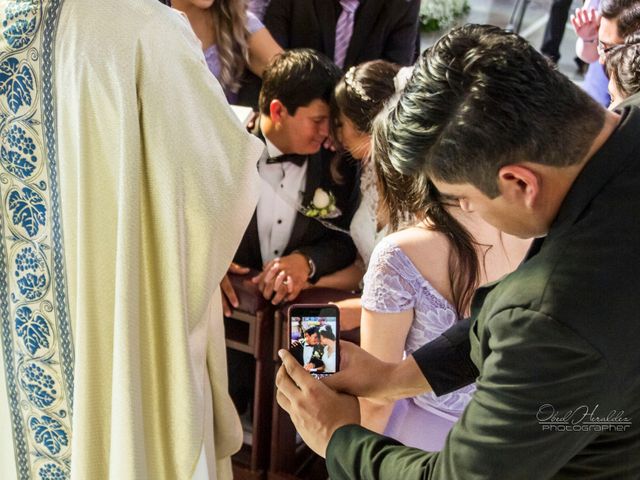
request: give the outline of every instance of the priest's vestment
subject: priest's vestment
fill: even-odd
[[[220,295],[217,289],[254,210],[258,188],[256,164],[263,151],[262,143],[245,132],[225,101],[222,90],[208,70],[199,43],[185,19],[156,0],[4,0],[0,8],[0,479],[192,479],[197,467],[211,478],[230,478],[229,456],[240,447],[242,435],[238,418],[228,395]]]

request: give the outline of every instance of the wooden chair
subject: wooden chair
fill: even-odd
[[[270,303],[266,302],[256,287],[249,280],[256,272],[245,275],[230,275],[231,281],[238,296],[239,306],[230,317],[225,317],[225,328],[226,344],[228,348],[251,354],[255,360],[255,374],[251,442],[244,444],[240,452],[233,457],[234,479],[261,480],[265,477],[269,462],[275,375],[275,363],[273,359],[274,329],[273,317],[274,309]]]
[[[274,399],[273,404],[273,422],[271,432],[271,455],[268,480],[327,479],[323,460],[312,452],[304,443],[297,440],[297,434],[288,414],[282,410]],[[321,304],[359,297],[353,293],[330,289],[315,288],[303,291],[294,303],[308,303]],[[275,332],[272,357],[276,370],[280,364],[277,353],[279,349],[288,347],[287,305],[276,310],[274,314],[274,326]],[[340,338],[359,344],[359,328],[348,331],[341,331]]]

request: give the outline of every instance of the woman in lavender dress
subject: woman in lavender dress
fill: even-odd
[[[362,299],[361,346],[384,361],[396,362],[437,337],[468,312],[472,295],[479,284],[495,280],[515,269],[523,258],[530,243],[502,233],[482,220],[475,214],[461,211],[457,202],[442,198],[425,176],[400,176],[389,162],[388,147],[381,133],[386,120],[383,114],[374,127],[374,156],[377,174],[380,179],[380,198],[383,214],[392,233],[379,242],[373,252],[365,278]],[[469,386],[455,392],[438,397],[431,393],[390,404],[380,404],[361,398],[362,425],[375,431],[382,432],[410,446],[431,451],[442,450],[448,432],[463,412],[475,388]],[[403,219],[408,217],[418,219],[402,229]]]
[[[245,68],[249,68],[252,72],[261,77],[265,67],[274,55],[283,51],[258,18],[252,13],[246,10],[246,3],[242,0],[172,0],[172,7],[185,13],[196,35],[200,39],[208,66],[211,71],[221,84],[229,102],[234,104],[240,85],[240,79]]]

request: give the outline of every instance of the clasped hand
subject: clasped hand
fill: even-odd
[[[277,305],[284,301],[289,302],[294,300],[304,288],[308,288],[309,269],[309,265],[305,256],[299,253],[293,253],[286,256],[276,258],[266,264],[261,273],[252,279],[252,283],[257,284],[265,299],[270,300],[273,305]]]

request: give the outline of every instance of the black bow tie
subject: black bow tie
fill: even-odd
[[[299,167],[302,166],[307,159],[307,155],[289,154],[285,154],[275,157],[268,158],[266,161],[267,164],[273,164],[280,163],[289,162],[293,163]]]

